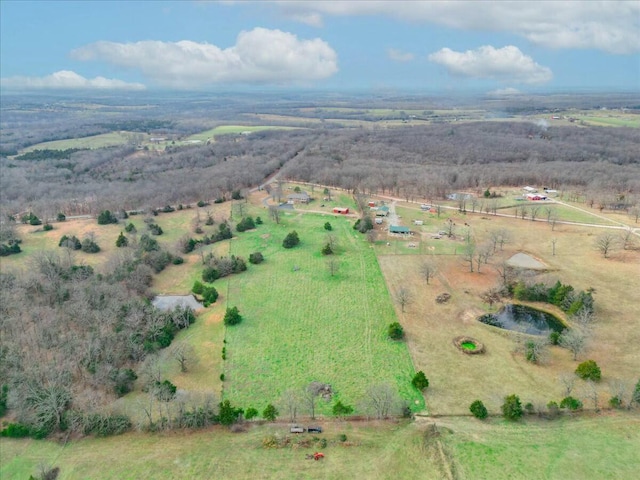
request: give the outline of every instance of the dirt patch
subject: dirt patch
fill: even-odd
[[[547,265],[527,254],[523,253],[517,253],[511,257],[507,260],[507,264],[512,267],[536,270],[545,270],[548,268]]]

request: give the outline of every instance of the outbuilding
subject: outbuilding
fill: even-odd
[[[349,212],[349,208],[347,207],[334,207],[333,209],[333,213],[342,214],[348,214]]]
[[[389,228],[389,233],[394,234],[399,234],[406,235],[410,234],[410,230],[408,227],[393,225],[392,224]]]

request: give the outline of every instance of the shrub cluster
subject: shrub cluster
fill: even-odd
[[[206,259],[207,265],[204,269],[202,275],[203,282],[211,283],[218,279],[233,274],[242,272],[247,270],[247,266],[245,260],[241,257],[233,255],[229,257],[214,257],[212,254]]]
[[[239,232],[243,232],[247,230],[254,229],[256,225],[252,217],[248,217],[242,218],[240,222],[238,222],[236,226],[236,230]]]
[[[154,223],[149,223],[147,228],[151,233],[153,235],[158,236],[163,234],[163,230],[162,229],[158,224]]]
[[[283,241],[283,247],[288,249],[294,247],[300,243],[300,240],[298,235],[296,231],[291,231],[285,238]]]
[[[79,239],[75,236],[68,237],[67,235],[63,235],[60,240],[58,246],[60,247],[64,247],[68,248],[72,250],[79,250],[82,248],[82,244]]]
[[[374,226],[373,222],[370,217],[366,216],[366,217],[357,220],[353,228],[361,233],[365,233],[374,228]]]
[[[100,225],[113,224],[118,223],[118,220],[116,216],[109,210],[105,210],[101,212],[100,213],[97,218],[97,223]]]
[[[30,212],[22,217],[21,219],[22,223],[28,224],[34,226],[41,225],[42,221],[34,214]]]
[[[537,283],[532,285],[526,285],[522,280],[510,286],[509,289],[514,298],[525,301],[533,301],[550,303],[557,306],[569,315],[573,315],[584,309],[589,313],[593,313],[594,301],[590,291],[576,292],[571,285],[565,285],[558,281],[551,288],[541,283]]]
[[[190,253],[201,244],[208,245],[234,237],[228,223],[224,222],[219,225],[218,231],[208,236],[205,235],[202,239],[184,238],[180,246],[182,253]]]
[[[19,241],[14,240],[10,240],[7,244],[0,244],[0,256],[8,256],[14,254],[20,253],[22,251],[19,245]]]
[[[259,264],[263,262],[264,261],[264,257],[262,253],[260,252],[254,252],[249,255],[249,262],[252,264]]]
[[[392,322],[388,327],[388,335],[391,339],[396,340],[400,340],[404,338],[404,332],[403,328],[400,324],[399,322]]]

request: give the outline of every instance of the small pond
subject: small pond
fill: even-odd
[[[152,301],[152,305],[159,309],[164,311],[171,310],[179,306],[192,308],[193,310],[197,310],[203,308],[203,305],[197,301],[193,295],[157,295]]]
[[[546,335],[552,330],[558,332],[562,332],[566,327],[561,320],[551,314],[527,306],[514,304],[506,304],[501,310],[494,314],[486,314],[478,318],[480,322],[503,329],[521,332],[533,335]]]

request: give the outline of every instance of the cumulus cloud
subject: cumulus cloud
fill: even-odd
[[[598,1],[587,0],[575,1],[558,0],[541,2],[537,0],[471,1],[458,0],[422,1],[351,1],[347,0],[321,1],[308,0],[303,2],[274,1],[290,19],[303,14],[342,16],[359,15],[379,15],[414,23],[434,23],[462,30],[508,32],[522,36],[536,44],[552,48],[597,49],[616,54],[627,54],[640,51],[640,2],[620,0]]]
[[[27,89],[57,89],[116,90],[143,90],[147,87],[140,83],[131,83],[116,79],[110,79],[100,76],[90,79],[82,76],[72,71],[62,70],[43,77],[28,77],[20,76],[4,78],[1,79],[1,85],[6,88]]]
[[[392,60],[398,62],[408,62],[414,59],[414,54],[396,49],[392,48],[387,48],[387,57]]]
[[[296,35],[278,30],[256,28],[250,31],[244,31],[239,34],[234,46],[224,49],[212,44],[195,42],[186,40],[177,42],[143,41],[133,43],[97,42],[72,51],[72,57],[78,60],[102,60],[114,65],[139,70],[146,76],[160,85],[177,88],[197,87],[221,83],[282,84],[311,81],[326,78],[337,72],[337,54],[326,42],[318,38],[310,40],[299,40]]]
[[[539,65],[530,57],[524,54],[516,46],[506,46],[502,48],[496,48],[492,46],[482,46],[477,49],[458,52],[445,48],[429,55],[429,60],[445,67],[451,75],[506,81],[517,83],[538,84],[550,81],[553,75],[549,68]]]

